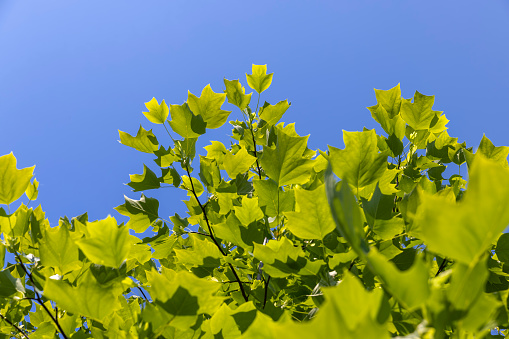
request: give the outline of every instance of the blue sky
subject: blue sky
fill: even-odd
[[[509,145],[507,96],[509,92],[509,2],[505,0],[475,1],[254,1],[54,1],[1,0],[0,8],[0,156],[13,151],[18,160],[18,168],[36,165],[35,175],[41,184],[38,201],[53,225],[63,214],[72,217],[88,211],[91,220],[104,218],[109,214],[124,221],[112,208],[123,203],[123,194],[138,200],[140,193],[130,192],[129,174],[142,173],[144,163],[154,169],[152,157],[118,143],[118,129],[135,134],[140,124],[153,129],[160,142],[169,142],[162,127],[150,124],[142,114],[144,103],[153,98],[180,105],[187,97],[187,89],[197,95],[209,82],[215,92],[223,91],[223,77],[240,80],[246,86],[245,73],[250,73],[252,63],[267,64],[274,77],[272,87],[261,96],[272,104],[288,98],[293,104],[282,120],[288,123],[295,122],[299,135],[311,134],[308,147],[324,149],[329,145],[343,147],[341,130],[353,131],[377,127],[366,107],[376,103],[373,88],[388,89],[401,82],[403,97],[411,97],[415,91],[436,96],[434,109],[444,111],[449,120],[449,134],[476,148],[484,132],[497,146]],[[185,194],[175,188],[145,193],[160,199],[160,214],[165,217],[176,212],[183,214]],[[200,147],[209,144],[210,139],[229,143],[225,127],[201,137]],[[240,112],[233,111],[231,119],[240,118]]]

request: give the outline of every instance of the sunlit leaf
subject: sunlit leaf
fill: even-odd
[[[224,83],[226,88],[225,91],[229,103],[233,104],[239,108],[239,109],[244,110],[250,102],[252,94],[253,93],[245,94],[245,88],[241,85],[239,80],[230,80],[224,79]]]
[[[139,129],[136,136],[134,137],[129,134],[119,130],[120,142],[124,145],[134,148],[139,151],[147,153],[153,153],[158,150],[158,142],[155,136],[152,132],[152,130],[147,131],[140,125]]]
[[[153,99],[144,104],[149,111],[150,112],[143,112],[146,118],[153,123],[160,124],[164,124],[169,114],[169,109],[167,105],[163,99],[160,105],[154,97]]]
[[[258,65],[252,64],[252,74],[246,74],[248,85],[258,93],[261,93],[267,89],[268,89],[272,81],[273,73],[267,74],[267,65]]]
[[[170,109],[171,119],[172,119],[169,123],[172,129],[178,134],[183,137],[187,139],[192,138],[196,138],[205,133],[205,129],[207,125],[202,116],[193,114],[193,113],[187,103],[180,105],[170,105]]]
[[[18,170],[16,166],[17,161],[12,152],[11,153],[0,157],[0,204],[10,204],[18,199],[27,189],[29,187],[35,166]]]
[[[127,257],[131,247],[131,243],[129,234],[128,227],[124,226],[118,226],[114,217],[109,217],[105,219],[87,223],[88,236],[78,241],[77,245],[90,260],[94,263],[110,267],[118,268]]]
[[[222,105],[226,99],[226,94],[213,92],[209,84],[202,91],[200,98],[188,92],[188,105],[194,115],[200,115],[205,123],[207,128],[214,129],[223,125],[226,121],[231,111],[220,110]]]
[[[332,216],[330,207],[328,205],[325,190],[325,185],[322,185],[311,191],[300,189],[295,190],[296,208],[296,212],[286,212],[285,215],[288,219],[287,226],[290,231],[297,236],[304,239],[323,239],[329,233],[335,229],[335,224]]]

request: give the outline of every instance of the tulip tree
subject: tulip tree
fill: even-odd
[[[140,167],[140,174],[130,174],[131,195],[115,211],[129,219],[121,224],[113,217],[93,221],[85,214],[72,218],[62,217],[57,225],[50,225],[41,206],[30,208],[18,200],[25,193],[30,202],[37,199],[38,183],[33,176],[33,168],[17,169],[13,153],[0,157],[0,234],[0,337],[24,338],[388,338],[392,337],[463,338],[505,335],[509,326],[507,301],[509,294],[509,235],[502,233],[509,224],[509,147],[496,146],[484,135],[477,150],[448,135],[446,115],[433,109],[434,97],[415,92],[413,98],[402,98],[399,84],[390,90],[375,90],[376,104],[367,108],[382,130],[343,131],[344,149],[332,146],[319,150],[308,149],[308,137],[297,134],[294,124],[280,122],[291,106],[287,99],[276,103],[261,102],[262,93],[270,88],[273,78],[265,66],[255,65],[246,78],[250,94],[239,80],[224,80],[224,91],[215,92],[208,84],[199,95],[188,92],[187,102],[173,104],[154,98],[148,101],[143,115],[154,125],[152,131],[140,127],[136,133],[119,132],[121,144],[150,155],[154,162]],[[150,197],[150,190],[172,186],[185,200],[187,215],[176,214],[163,202]],[[212,141],[199,153],[195,144],[209,129],[224,128],[229,119],[231,144]]]

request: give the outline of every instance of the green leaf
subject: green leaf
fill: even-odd
[[[164,124],[169,114],[169,109],[167,105],[163,99],[160,105],[155,97],[150,101],[144,104],[149,111],[150,112],[143,112],[146,118],[151,122],[157,124]]]
[[[222,259],[222,255],[218,248],[211,240],[205,239],[200,239],[201,236],[194,234],[190,234],[189,237],[191,244],[192,248],[180,249],[182,250],[176,249],[174,250],[179,263],[194,266],[217,267],[220,265],[219,259]]]
[[[392,262],[387,261],[387,258],[372,248],[367,257],[368,263],[370,267],[377,275],[381,277],[386,287],[397,300],[410,310],[416,309],[425,303],[428,298],[430,293],[428,283],[428,269],[423,260],[417,256],[411,268],[403,272],[398,270]]]
[[[369,250],[365,241],[365,233],[363,228],[364,220],[361,210],[355,198],[348,185],[343,181],[339,183],[340,187],[339,191],[337,190],[335,180],[330,167],[325,172],[325,185],[328,203],[331,209],[334,221],[339,232],[350,244],[357,254],[361,256],[367,253]]]
[[[460,310],[468,310],[481,294],[483,293],[489,273],[487,267],[485,258],[481,260],[475,260],[467,264],[465,263],[457,263],[453,268],[450,285],[447,291],[448,300],[453,304],[455,309]]]
[[[175,160],[176,161],[177,161],[177,157],[172,149],[170,148],[167,150],[162,146],[161,145],[157,152],[156,150],[154,153],[158,158],[154,160],[158,166],[162,167],[162,168],[171,166]]]
[[[413,103],[408,100],[403,100],[401,104],[401,115],[404,121],[411,127],[415,130],[425,130],[429,129],[432,120],[435,116],[436,112],[431,109],[434,103],[434,96],[427,96],[415,91]]]
[[[258,195],[258,201],[259,205],[268,217],[274,217],[283,213],[284,212],[289,212],[294,210],[295,200],[295,191],[290,189],[283,190],[272,180],[264,180],[254,179],[253,184],[255,191]]]
[[[263,262],[265,272],[272,277],[279,278],[283,278],[292,274],[305,276],[308,275],[316,275],[320,269],[325,263],[321,260],[310,261],[306,259],[304,251],[299,247],[294,247],[293,243],[288,238],[284,237],[280,240],[269,240],[266,245],[254,244],[254,257]]]
[[[293,123],[283,127],[281,124],[276,127],[277,141],[275,148],[269,147],[264,147],[260,163],[269,177],[276,182],[279,187],[291,184],[305,184],[310,178],[314,163],[315,162],[304,156],[307,149],[307,141],[310,136],[301,137],[296,134]]]
[[[159,201],[153,198],[146,198],[142,193],[140,200],[133,200],[124,195],[125,202],[124,204],[116,207],[115,209],[117,212],[130,218],[129,222],[126,225],[126,227],[133,230],[137,233],[142,233],[158,219],[159,219],[158,213]]]
[[[87,223],[88,236],[76,242],[79,248],[82,250],[86,257],[94,263],[114,268],[118,268],[122,263],[126,259],[132,245],[129,234],[129,228],[125,226],[118,227],[116,220],[112,216],[105,219]]]
[[[205,185],[207,187],[208,191],[212,193],[215,192],[215,188],[220,185],[221,177],[219,167],[216,160],[201,156],[200,157],[200,171],[199,175],[201,180]]]
[[[27,188],[25,192],[26,195],[29,200],[33,200],[32,201],[37,199],[39,191],[38,189],[39,185],[39,183],[34,177],[33,183],[30,183]]]
[[[12,152],[11,153],[0,157],[0,204],[10,204],[18,199],[27,189],[29,187],[35,166],[25,168],[18,170],[16,166],[17,161]]]
[[[0,298],[8,298],[12,296],[18,292],[25,293],[25,289],[20,279],[12,276],[11,272],[7,269],[0,271]]]
[[[476,157],[470,171],[468,189],[460,203],[456,203],[445,197],[437,195],[423,195],[420,206],[414,218],[414,229],[410,234],[422,239],[431,251],[460,262],[468,264],[474,261],[487,250],[509,223],[509,210],[505,207],[509,205],[509,170],[492,161],[485,158],[481,155]]]
[[[257,313],[256,309],[252,301],[250,301],[241,305],[237,309],[232,309],[228,304],[222,304],[220,308],[215,312],[207,323],[208,325],[207,332],[215,336],[225,338],[237,338],[251,325]]]
[[[182,185],[179,187],[181,188],[188,191],[187,194],[189,196],[194,196],[193,193],[193,189],[198,198],[204,191],[204,190],[203,186],[199,180],[193,177],[192,178],[192,185],[188,176],[184,175],[180,178],[182,178]]]
[[[72,313],[88,317],[99,321],[103,321],[108,316],[121,307],[118,297],[122,292],[114,285],[105,286],[98,283],[91,273],[86,273],[75,288],[66,282],[51,279],[47,279],[44,288],[44,296],[56,302],[59,308]]]
[[[393,212],[394,204],[394,196],[382,194],[378,186],[378,184],[370,201],[362,198],[362,207],[365,213],[366,219],[372,231],[375,233],[376,237],[382,240],[392,239],[396,235],[402,232],[405,225],[402,218],[395,217],[396,213]]]
[[[231,214],[227,217],[225,222],[213,225],[215,236],[226,241],[253,252],[254,243],[262,244],[264,240],[264,227],[260,223],[252,224],[247,227],[243,226],[235,215]]]
[[[384,90],[374,89],[377,102],[377,106],[380,106],[386,111],[390,120],[399,114],[402,102],[401,95],[400,85],[398,82],[398,85],[388,90]],[[373,106],[367,108],[371,111],[375,106]]]
[[[196,138],[205,133],[205,130],[207,125],[202,116],[193,114],[193,113],[187,103],[180,105],[170,105],[170,111],[172,120],[169,123],[172,129],[178,134],[183,137],[187,139],[192,138]]]
[[[387,168],[387,153],[378,153],[377,140],[375,130],[369,130],[361,132],[351,132],[343,131],[343,136],[346,149],[342,150],[329,146],[330,155],[329,157],[334,173],[341,179],[346,181],[353,187],[355,192],[379,180],[382,176]]]
[[[283,101],[281,101],[275,105],[264,105],[260,110],[259,114],[260,118],[267,122],[268,125],[273,125],[277,124],[287,110],[291,106],[287,99]]]
[[[391,337],[384,320],[380,315],[383,311],[383,290],[378,288],[370,292],[366,291],[359,280],[350,273],[346,272],[344,278],[338,286],[324,289],[325,301],[316,316],[310,321],[295,322],[290,319],[273,322],[269,318],[265,318],[259,313],[248,330],[242,338],[326,338],[332,337],[349,339],[368,338],[387,339]]]
[[[68,228],[64,225],[60,225],[59,227],[45,229],[43,233],[44,234],[39,247],[41,262],[44,266],[50,267],[54,267],[57,274],[62,275],[79,268],[83,265],[82,264],[79,259],[79,252],[77,246],[70,236]]]
[[[211,141],[211,145],[203,147],[206,151],[207,149],[207,158],[214,159],[218,162],[219,166],[223,164],[223,159],[227,151],[226,147],[221,142],[217,141]]]
[[[223,166],[230,178],[234,179],[237,175],[248,171],[251,166],[256,162],[256,157],[250,155],[245,148],[241,148],[235,155],[230,152],[226,152],[223,159]]]
[[[495,147],[491,141],[483,133],[483,137],[477,150],[476,154],[481,154],[487,158],[491,159],[505,167],[509,167],[508,163],[507,158],[509,154],[509,147],[503,146]]]
[[[239,80],[227,80],[225,77],[224,82],[226,88],[224,92],[226,93],[229,103],[233,104],[239,108],[240,110],[244,110],[249,104],[251,99],[252,93],[245,95],[245,88],[241,85]]]
[[[203,89],[200,97],[197,97],[190,92],[188,92],[188,100],[187,102],[194,115],[200,115],[205,123],[207,128],[212,129],[221,127],[226,121],[231,111],[220,110],[222,105],[226,99],[226,94],[213,92],[209,84]]]
[[[258,65],[252,64],[252,74],[246,74],[248,85],[258,93],[260,94],[267,89],[268,89],[271,84],[273,76],[273,73],[267,74],[267,65]]]
[[[325,185],[322,185],[314,190],[310,191],[298,188],[295,192],[297,205],[296,203],[296,212],[286,212],[285,215],[288,218],[287,227],[293,234],[303,239],[322,239],[335,229],[335,224],[332,216],[330,207],[328,205],[325,190]]]
[[[234,206],[235,215],[244,226],[247,226],[256,221],[263,218],[264,214],[258,205],[258,198],[254,197],[255,198],[249,198],[246,196],[242,196],[242,206]]]
[[[495,252],[497,254],[498,260],[502,261],[503,262],[509,263],[509,233],[503,233],[499,238],[496,245]]]
[[[147,273],[150,288],[149,292],[156,304],[167,313],[171,315],[171,321],[167,324],[179,328],[186,329],[195,324],[197,314],[214,314],[221,305],[223,298],[215,295],[221,286],[218,282],[198,278],[194,275],[186,271],[181,271],[177,272],[163,268],[160,274],[153,270]]]
[[[152,130],[147,131],[141,125],[137,133],[136,137],[134,137],[129,134],[119,130],[120,142],[124,145],[134,148],[139,151],[147,153],[153,153],[158,150],[158,142],[155,136],[152,132]]]
[[[144,166],[143,174],[131,174],[130,177],[131,183],[130,181],[127,185],[133,188],[135,192],[153,189],[160,188],[160,181],[156,174],[145,165]]]
[[[173,185],[175,187],[179,187],[181,183],[181,178],[179,174],[175,168],[167,168],[162,170],[162,177],[159,179],[164,183]]]

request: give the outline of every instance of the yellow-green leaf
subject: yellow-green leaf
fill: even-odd
[[[17,160],[11,151],[11,153],[0,157],[0,204],[10,204],[18,199],[27,189],[31,180],[35,166],[17,170],[16,166]]]
[[[152,132],[152,130],[147,131],[140,125],[139,129],[136,136],[134,137],[127,133],[119,130],[120,142],[124,145],[134,148],[139,151],[147,153],[153,153],[158,150],[158,142],[155,136]]]
[[[273,73],[267,74],[267,65],[258,65],[252,64],[252,74],[246,74],[247,81],[249,86],[253,89],[259,94],[268,89],[272,81]]]
[[[225,88],[225,92],[227,96],[229,103],[233,104],[239,108],[239,109],[244,110],[249,104],[251,99],[252,93],[245,95],[245,88],[241,84],[239,80],[230,80],[224,79]]]
[[[84,254],[89,259],[94,263],[114,268],[118,268],[127,257],[132,245],[130,240],[129,229],[125,226],[118,227],[116,219],[110,216],[105,219],[87,223],[88,236],[78,241],[77,244]]]
[[[39,190],[38,192],[39,182],[34,178],[33,182],[29,184],[25,192],[26,195],[29,200],[36,200],[38,196]]]
[[[223,125],[226,121],[231,111],[220,110],[222,105],[226,99],[226,94],[213,92],[209,84],[203,89],[200,97],[195,96],[190,92],[188,92],[188,100],[187,102],[193,114],[201,116],[206,124],[206,127],[210,129],[214,129]]]
[[[234,179],[238,174],[242,173],[247,172],[252,165],[256,162],[256,158],[250,155],[245,148],[241,148],[235,155],[230,152],[226,152],[223,159],[223,166],[230,178]]]
[[[160,124],[164,124],[169,114],[169,109],[167,105],[163,99],[160,105],[155,97],[150,101],[144,104],[149,111],[150,112],[143,112],[146,118],[153,123]]]
[[[335,224],[332,216],[330,207],[328,205],[325,189],[323,184],[314,190],[310,191],[302,189],[296,189],[295,193],[297,206],[295,212],[284,212],[285,216],[288,218],[287,227],[294,235],[304,239],[323,239],[329,233],[335,229]]]

